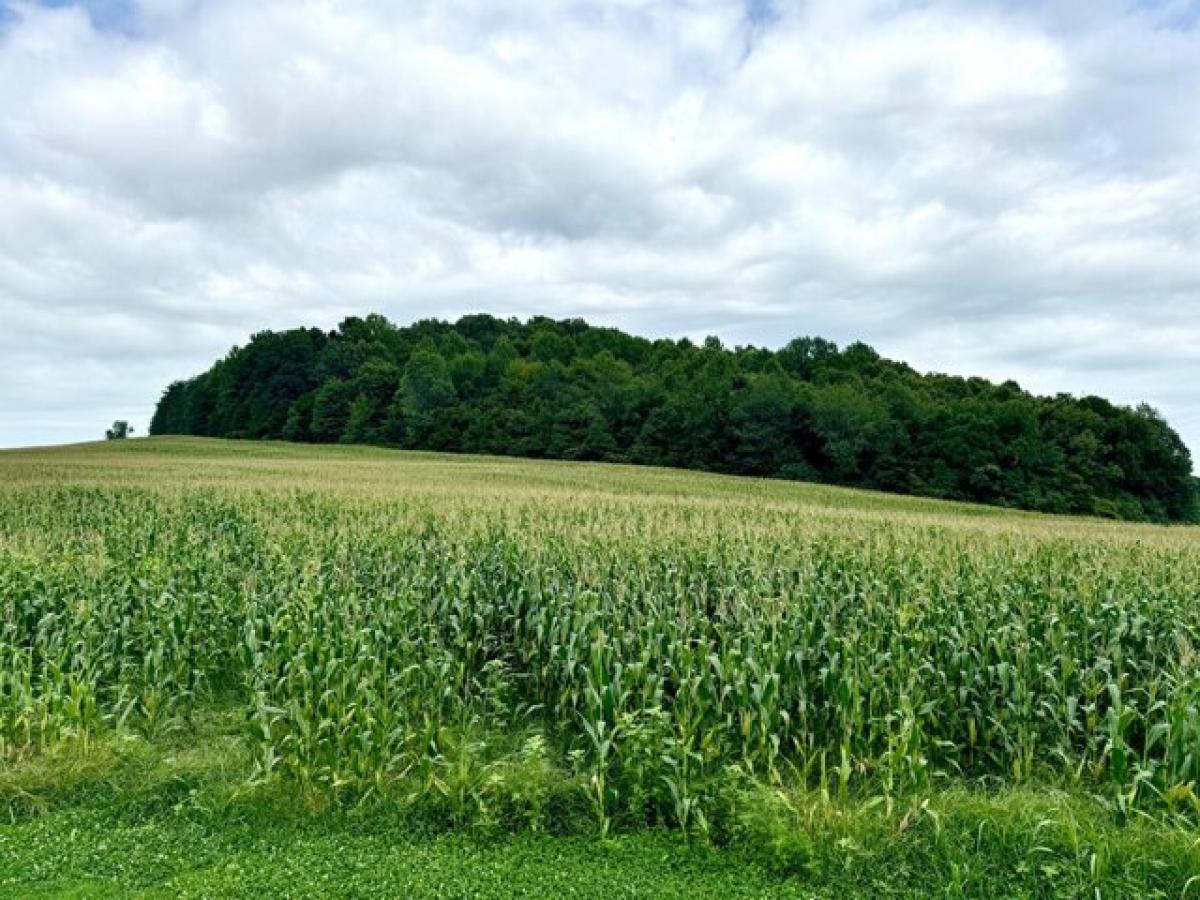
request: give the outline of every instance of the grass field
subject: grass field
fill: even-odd
[[[183,439],[155,439],[0,453],[0,817],[0,891],[13,895],[580,896],[1200,896],[1200,666],[1200,530],[1076,520],[807,485],[625,467]]]

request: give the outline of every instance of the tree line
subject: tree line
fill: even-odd
[[[261,332],[199,376],[169,385],[156,408],[149,432],[321,443],[362,443],[415,449],[636,463],[821,482],[1036,510],[1157,521],[1196,521],[1200,504],[1189,451],[1178,435],[1150,406],[1121,407],[1098,397],[1034,396],[1014,383],[921,373],[858,342],[842,348],[822,338],[800,337],[776,351],[750,346],[727,348],[718,340],[650,340],[580,321],[536,317],[524,322],[478,314],[451,323],[430,319],[399,328],[380,315],[348,318],[330,333],[314,328]]]

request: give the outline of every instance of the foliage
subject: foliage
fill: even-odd
[[[575,320],[502,320],[475,314],[451,324],[429,319],[400,328],[374,315],[348,319],[329,335],[315,329],[260,333],[200,376],[168,386],[155,412],[150,433],[376,444],[418,449],[639,463],[832,483],[1050,512],[1157,521],[1197,520],[1200,504],[1189,452],[1176,433],[1150,407],[1123,408],[1096,397],[1034,397],[1014,384],[919,373],[858,343],[840,349],[822,338],[796,338],[777,352],[751,347],[725,348],[713,337],[699,347],[689,341],[647,340]]]
[[[371,448],[159,438],[0,454],[0,820],[0,893],[183,896],[539,895],[588,896],[1187,896],[1200,882],[1196,748],[1200,745],[1200,530],[1058,518],[820,486],[669,470],[401,453]],[[441,370],[432,364],[412,396],[436,396]],[[405,371],[378,371],[379,382],[401,388]]]
[[[110,428],[106,429],[105,436],[106,440],[113,440],[126,439],[132,434],[133,430],[126,420],[116,420]]]
[[[891,798],[954,782],[1067,780],[1107,798],[1122,816],[1145,810],[1191,814],[1199,771],[1200,544],[1196,530],[1053,519],[811,486],[666,471],[398,454],[383,450],[154,440],[0,456],[0,753],[16,758],[74,737],[131,729],[152,736],[172,733],[218,703],[240,708],[257,781],[285,780],[304,794],[383,794],[414,781],[462,811],[488,798],[488,778],[521,758],[574,784],[601,831],[653,824],[710,832],[734,783],[793,784],[844,799],[860,791]]]
[[[1200,866],[1194,828],[1142,820],[1117,824],[1103,805],[1083,795],[1041,788],[992,791],[939,790],[892,805],[869,801],[843,804],[818,794],[749,788],[736,798],[725,834],[716,842],[689,840],[668,832],[641,831],[599,840],[554,809],[530,819],[499,822],[480,811],[450,830],[441,809],[381,802],[298,807],[286,792],[246,787],[245,753],[234,722],[219,716],[198,719],[188,731],[150,741],[126,734],[81,746],[75,741],[0,773],[0,794],[40,800],[38,812],[0,821],[0,894],[5,896],[168,897],[355,897],[374,896],[507,898],[517,896],[692,898],[1075,896],[1174,898],[1191,896]],[[481,778],[494,796],[519,802],[530,795],[530,777],[518,767],[486,771]]]

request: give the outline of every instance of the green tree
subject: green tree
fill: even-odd
[[[339,441],[345,431],[350,416],[350,406],[355,396],[353,385],[339,378],[333,378],[321,386],[314,396],[310,430],[312,439],[319,443],[333,443]]]
[[[439,416],[457,401],[457,394],[445,360],[435,351],[427,349],[419,349],[412,354],[404,368],[401,384],[396,396],[399,420],[403,422],[405,441],[411,446],[418,446],[430,437],[437,427]]]

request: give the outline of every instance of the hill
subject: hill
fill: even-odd
[[[718,341],[650,340],[572,320],[501,320],[485,315],[467,316],[452,324],[431,319],[400,328],[376,315],[347,319],[331,333],[310,329],[260,333],[199,376],[168,386],[152,418],[151,433],[332,443],[363,443],[417,449],[548,458],[626,462],[819,482],[1042,511],[1164,522],[1196,519],[1199,504],[1189,452],[1176,433],[1150,407],[1124,408],[1097,397],[1036,397],[1014,384],[918,372],[857,342],[843,349],[820,338],[798,338],[777,351],[751,347],[726,348]]]
[[[636,466],[172,437],[0,453],[0,710],[0,894],[16,896],[462,896],[665,897],[1184,896],[1199,882],[1197,770],[1200,529],[1058,517],[828,486]]]

